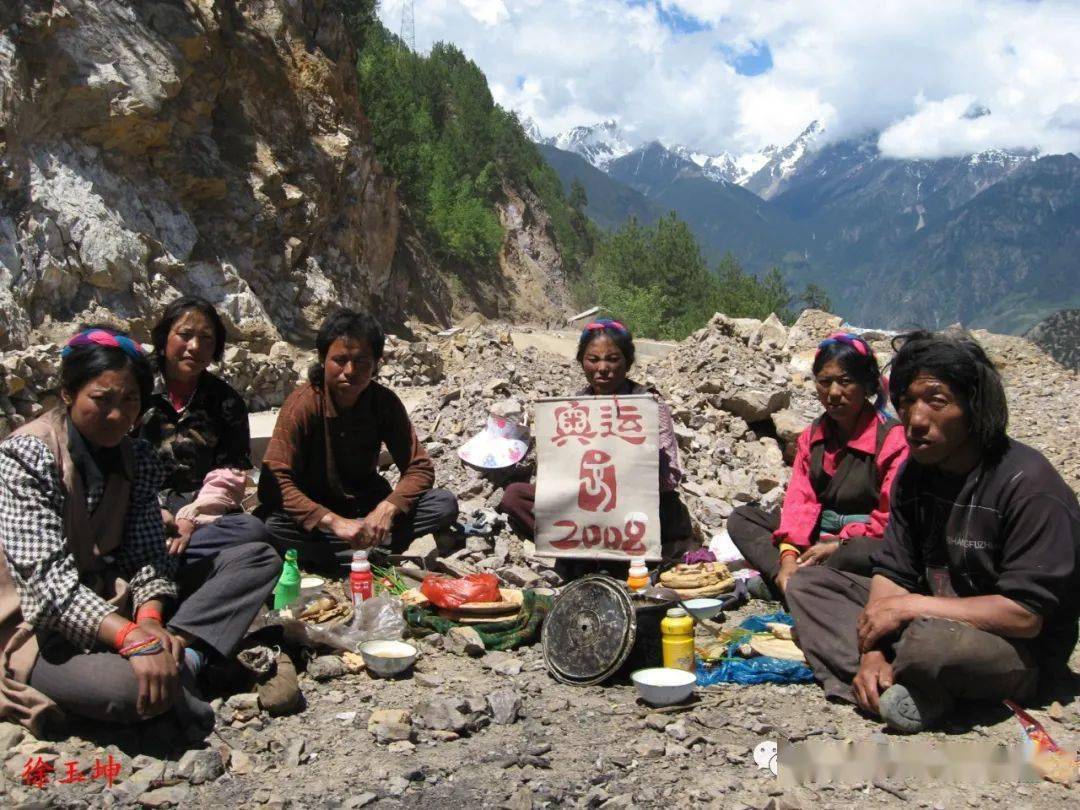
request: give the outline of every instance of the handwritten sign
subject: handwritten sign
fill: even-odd
[[[544,399],[536,402],[536,437],[538,464],[535,507],[537,552],[559,557],[624,560],[640,556],[653,561],[660,560],[660,543],[658,477],[658,413],[656,401],[649,395]]]

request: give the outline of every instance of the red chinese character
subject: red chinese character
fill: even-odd
[[[40,756],[35,760],[29,756],[22,772],[22,781],[24,785],[36,787],[40,789],[44,789],[48,783],[50,775],[55,773],[54,765],[50,762],[46,762]]]
[[[591,426],[589,418],[589,409],[575,401],[568,405],[556,408],[554,413],[556,429],[556,435],[551,438],[557,446],[561,447],[574,438],[583,445],[587,444],[596,435]]]
[[[109,754],[106,762],[102,763],[99,759],[95,758],[95,763],[91,777],[94,779],[104,778],[108,786],[112,786],[115,779],[122,769],[122,764],[115,761],[113,755]]]
[[[78,762],[74,760],[65,762],[67,773],[65,777],[59,780],[60,783],[67,784],[86,781],[86,776],[80,771]]]
[[[585,451],[581,460],[579,477],[580,481],[578,503],[580,509],[591,512],[610,511],[616,507],[617,495],[616,468],[609,453],[595,449]]]
[[[639,445],[645,442],[644,426],[642,422],[644,416],[635,405],[601,405],[600,410],[600,437],[614,436],[634,445]]]

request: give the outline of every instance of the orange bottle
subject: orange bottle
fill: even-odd
[[[643,557],[632,558],[627,581],[627,586],[632,593],[642,590],[649,586],[649,574]]]

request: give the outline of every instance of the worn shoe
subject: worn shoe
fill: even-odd
[[[770,590],[767,584],[760,575],[744,579],[746,592],[751,598],[755,598],[764,601],[775,601],[776,598]]]
[[[893,730],[907,734],[918,733],[936,724],[948,712],[952,705],[951,699],[943,692],[932,694],[898,684],[894,684],[881,695],[879,705],[882,720]]]

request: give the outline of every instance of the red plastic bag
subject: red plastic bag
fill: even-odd
[[[455,579],[431,573],[423,579],[420,588],[421,592],[433,604],[441,608],[456,608],[466,603],[485,602],[500,602],[501,598],[497,576],[489,573],[478,573]]]

